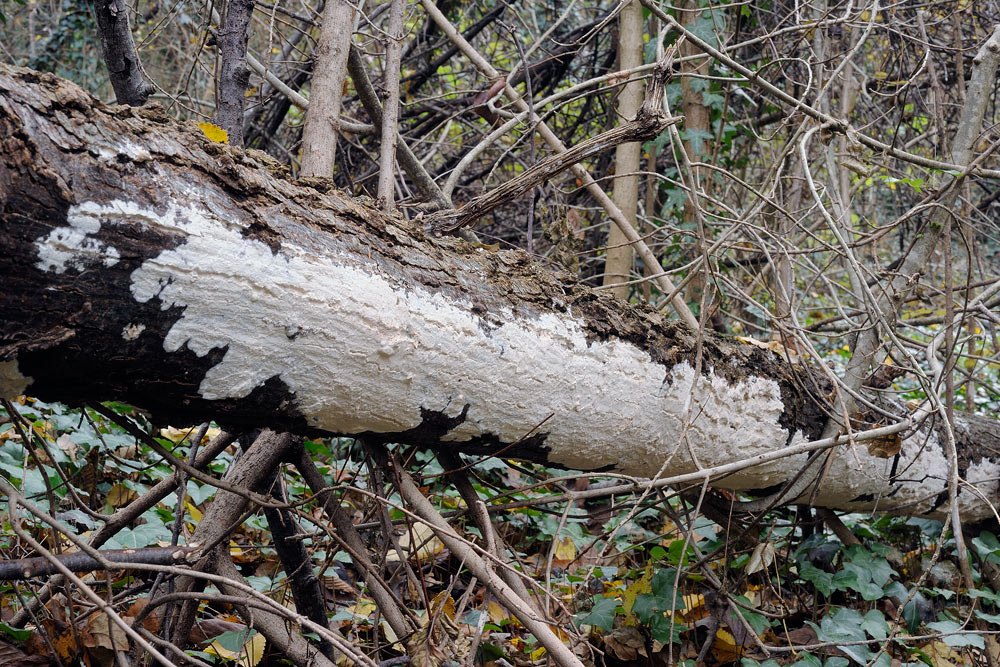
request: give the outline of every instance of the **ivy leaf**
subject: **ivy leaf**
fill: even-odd
[[[866,631],[869,636],[875,639],[885,639],[888,635],[889,627],[882,613],[879,610],[873,609],[867,612],[864,616],[864,620],[861,627]]]
[[[799,568],[799,576],[805,581],[812,583],[815,588],[826,597],[829,597],[833,589],[833,575],[818,568],[806,560]]]
[[[653,577],[651,584],[652,593],[657,597],[668,601],[674,598],[674,584],[677,578],[677,572],[675,568],[664,568],[657,571]],[[666,606],[669,607],[669,601]]]
[[[1000,614],[990,614],[983,612],[977,609],[974,613],[980,618],[992,624],[996,625],[1000,625]]]
[[[892,568],[884,557],[876,557],[868,550],[860,546],[849,548],[845,558],[863,570],[869,573],[871,580],[881,588],[885,586],[894,572]]]
[[[951,634],[961,629],[962,625],[958,622],[946,620],[942,621],[928,623],[927,626],[934,631],[944,634],[942,641],[948,646],[954,648],[972,646],[981,650],[985,649],[985,640],[981,635],[975,634]]]
[[[967,594],[971,597],[985,599],[995,604],[1000,603],[1000,595],[988,589],[969,589]]]
[[[577,619],[577,623],[587,625],[598,627],[606,631],[610,631],[613,626],[614,619],[618,605],[618,600],[614,598],[598,598],[595,602],[593,607],[589,613],[581,618]]]
[[[987,561],[995,564],[1000,563],[1000,542],[995,535],[987,531],[985,531],[978,536],[973,538],[972,542],[979,556]]]
[[[864,623],[864,619],[860,613],[852,609],[838,608],[832,613],[824,617],[819,626],[812,622],[806,621],[816,632],[818,640],[826,642],[854,642],[866,639],[865,632],[862,627]],[[865,644],[855,644],[836,647],[858,663],[865,664],[871,659],[871,652]]]
[[[671,615],[655,614],[652,618],[649,624],[650,635],[662,644],[677,643],[681,642],[680,634],[688,629],[687,627],[679,623]]]

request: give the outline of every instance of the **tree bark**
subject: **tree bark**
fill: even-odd
[[[217,113],[216,121],[221,128],[227,131],[230,145],[240,148],[244,146],[243,137],[243,119],[247,86],[249,82],[250,72],[247,66],[247,51],[250,27],[254,4],[253,0],[228,0],[223,25],[218,32],[218,42],[221,62],[218,80]]]
[[[435,238],[397,216],[386,216],[317,181],[289,182],[283,168],[259,153],[239,151],[179,127],[156,108],[108,109],[74,85],[56,77],[0,65],[0,389],[4,397],[28,392],[49,401],[127,400],[167,420],[200,422],[210,418],[241,428],[260,424],[301,433],[319,432],[532,460],[569,467],[644,476],[684,474],[695,480],[707,468],[747,459],[766,462],[713,481],[720,487],[753,490],[769,488],[794,476],[807,455],[804,450],[776,460],[769,453],[816,438],[828,416],[826,377],[800,362],[789,363],[768,349],[687,328],[646,307],[632,306],[541,270],[521,251],[495,251],[451,238]],[[827,507],[935,514],[947,498],[947,460],[936,428],[903,433],[897,460],[870,455],[863,442],[833,452],[814,501]],[[956,416],[961,448],[960,475],[988,499],[997,489],[1000,424],[990,418]],[[958,495],[965,518],[984,517],[990,508],[967,486]]]
[[[390,0],[391,4],[388,31],[386,38],[386,52],[384,70],[384,83],[386,94],[381,127],[381,140],[379,158],[378,200],[382,210],[388,212],[395,210],[394,197],[395,175],[395,154],[399,111],[401,42],[404,35],[403,31],[404,5],[403,0]]]
[[[143,79],[128,19],[128,8],[124,0],[95,0],[94,5],[102,46],[103,55],[118,104],[140,106],[145,104],[154,87]]]
[[[637,142],[620,143],[616,148],[613,198],[615,203],[632,225],[636,228],[638,200],[638,174],[640,163],[641,143]],[[634,0],[623,8],[619,17],[619,69],[625,71],[631,70],[643,64],[643,21],[642,8],[638,0]],[[608,247],[605,257],[604,286],[626,283],[631,277],[634,251],[624,233],[615,225],[611,223],[608,238]],[[643,102],[643,82],[639,79],[626,83],[620,91],[618,98],[617,113],[619,123],[633,119]],[[611,288],[610,292],[620,299],[627,300],[631,288],[626,284]],[[655,101],[662,106],[662,98]]]
[[[314,73],[310,87],[311,92],[309,109],[303,131],[301,176],[332,177],[335,158],[338,125],[349,50],[355,22],[356,10],[352,4],[344,0],[329,0],[324,9],[322,25],[316,51]]]

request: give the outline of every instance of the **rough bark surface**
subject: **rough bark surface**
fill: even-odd
[[[699,336],[648,308],[634,307],[539,269],[522,251],[498,251],[450,238],[434,238],[397,216],[387,216],[336,191],[326,179],[288,182],[282,167],[260,153],[239,151],[177,126],[157,108],[106,108],[73,84],[53,76],[0,66],[0,359],[0,395],[28,393],[53,401],[124,399],[171,421],[217,420],[225,424],[364,436],[370,439],[532,459],[577,468],[614,470],[633,475],[677,474],[743,459],[814,438],[825,422],[827,386],[821,375],[760,348],[704,332],[698,365]],[[832,507],[938,513],[946,499],[947,462],[933,428],[905,435],[898,461],[870,456],[863,444],[834,452],[816,502]],[[994,419],[972,418],[961,421],[963,478],[989,497],[995,495],[1000,431]],[[759,490],[786,481],[802,465],[803,453],[719,479],[719,486]],[[966,517],[982,517],[989,510],[975,493],[964,489],[959,498]]]
[[[218,125],[227,131],[230,145],[242,148],[244,144],[243,135],[243,122],[247,87],[250,76],[250,71],[247,66],[247,47],[254,4],[252,0],[229,0],[223,25],[218,32],[218,40],[220,55],[220,74],[218,83],[217,116]]]
[[[352,4],[343,0],[329,0],[324,8],[323,21],[316,49],[314,71],[310,87],[311,92],[310,103],[303,132],[301,174],[308,177],[332,177],[334,167],[338,125],[348,56],[355,22],[356,10]]]
[[[636,227],[638,196],[638,172],[642,144],[638,142],[626,142],[616,147],[613,199],[632,225]],[[627,71],[642,65],[644,55],[642,6],[635,0],[623,8],[619,17],[618,58],[620,70]],[[625,235],[618,227],[613,224],[609,228],[608,247],[605,257],[605,272],[603,284],[607,286],[627,282],[631,277],[634,252]],[[617,112],[619,123],[631,118],[638,112],[643,100],[643,80],[635,80],[625,84],[618,93]],[[628,300],[629,285],[621,285],[610,290],[618,298]],[[656,100],[662,106],[662,97]]]
[[[143,79],[128,19],[128,8],[124,0],[96,0],[94,7],[102,43],[104,59],[109,71],[109,77],[119,103],[134,106],[143,106],[155,88]]]

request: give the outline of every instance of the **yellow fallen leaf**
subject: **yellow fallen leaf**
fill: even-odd
[[[228,144],[228,132],[216,125],[206,122],[199,122],[198,125],[207,138],[216,143],[221,143]]]
[[[431,602],[430,609],[434,616],[444,615],[453,621],[457,610],[455,602],[447,591],[443,591],[435,596]]]
[[[160,429],[160,436],[165,439],[175,444],[178,444],[196,435],[198,430],[197,426],[177,428],[179,427],[168,426]]]
[[[653,576],[652,563],[646,565],[644,575],[627,587],[623,596],[622,606],[627,614],[631,614],[636,598],[641,594],[647,594],[652,592],[651,583]]]
[[[122,507],[138,497],[138,494],[121,483],[116,483],[109,491],[106,498],[107,502],[110,507]]]
[[[359,598],[354,606],[350,607],[350,610],[356,617],[365,618],[369,617],[376,608],[374,601],[366,598]]]
[[[576,556],[577,553],[575,545],[573,541],[570,537],[566,536],[557,543],[553,555],[553,560],[565,563],[572,561]]]
[[[198,508],[189,501],[185,503],[185,506],[190,515],[195,527],[202,520],[203,514]]]
[[[701,594],[687,594],[682,596],[682,599],[684,603],[684,608],[688,611],[690,611],[698,608],[704,606],[705,602],[704,596]]]
[[[935,667],[945,667],[962,665],[966,663],[961,653],[948,646],[943,641],[937,640],[920,647],[920,650],[924,652],[931,660]]]
[[[265,638],[259,632],[254,632],[253,636],[243,643],[242,647],[237,651],[232,651],[226,648],[217,640],[212,643],[208,648],[208,652],[213,653],[224,659],[235,660],[240,667],[255,667],[261,660],[265,646]]]
[[[500,622],[508,618],[509,616],[502,606],[492,600],[487,606],[487,613],[491,621],[495,624],[500,624]]]

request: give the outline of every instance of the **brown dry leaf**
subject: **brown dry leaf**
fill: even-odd
[[[62,434],[56,441],[56,446],[73,461],[76,462],[79,451],[79,445],[74,442],[68,434]]]
[[[787,642],[787,645],[792,647],[812,644],[817,642],[818,640],[815,630],[807,625],[801,628],[778,634],[777,636]]]
[[[635,626],[622,626],[603,636],[605,647],[620,659],[626,661],[636,661],[639,656],[648,657],[645,639]]]
[[[743,646],[737,646],[737,641],[731,633],[721,628],[716,631],[715,641],[713,645],[712,652],[719,662],[735,662],[741,659],[743,652]]]
[[[421,620],[421,627],[406,642],[408,654],[414,667],[438,667],[446,660],[461,663],[471,650],[469,638],[463,633],[454,619],[456,611],[455,601],[444,590],[433,599],[429,609],[424,614]]]
[[[334,576],[328,576],[323,578],[329,588],[335,592],[355,597],[359,595],[359,591],[350,583]]]
[[[149,598],[138,598],[126,611],[122,616],[131,626],[134,622],[134,619],[148,606]],[[152,634],[158,634],[161,628],[160,621],[159,610],[155,610],[142,618],[142,628]]]
[[[883,363],[865,379],[863,386],[878,389],[888,389],[892,387],[895,380],[909,372],[905,369],[888,363]]]
[[[122,650],[128,648],[128,639],[123,629],[111,621],[105,613],[95,613],[89,618],[81,635],[82,644],[88,648],[103,648],[111,651]]]
[[[612,87],[628,81],[631,73],[627,70],[621,70],[611,74],[607,80],[607,86]]]
[[[41,626],[29,638],[25,643],[25,647],[29,654],[51,656],[50,644],[59,659],[65,662],[71,662],[76,659],[82,649],[78,643],[76,633],[63,618],[60,608],[56,607],[54,617],[46,618],[41,621]]]
[[[873,456],[886,459],[891,458],[898,454],[901,449],[901,437],[899,433],[892,434],[871,440],[868,445],[868,452]]]
[[[106,502],[110,507],[119,508],[124,506],[139,496],[137,493],[120,482],[114,485],[109,491],[106,498]]]
[[[1000,661],[1000,641],[997,640],[995,635],[986,635],[986,649],[992,659],[990,664],[996,664],[999,659]]]
[[[783,357],[787,355],[791,357],[796,356],[784,347],[781,342],[776,340],[768,341],[763,341],[749,337],[736,336],[736,339],[744,343],[749,344],[762,349],[771,351],[778,355]]]
[[[932,663],[935,667],[948,667],[953,666],[957,667],[967,664],[961,653],[950,647],[942,641],[937,640],[920,647],[920,649],[931,659]]]
[[[773,544],[768,541],[757,544],[752,553],[745,566],[745,573],[750,574],[767,569],[773,563],[775,556],[775,550]]]
[[[43,655],[36,654],[30,655],[13,645],[4,642],[0,642],[0,667],[41,667],[49,665],[49,659]]]

